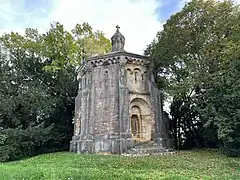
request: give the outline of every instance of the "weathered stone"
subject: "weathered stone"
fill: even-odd
[[[159,90],[156,87],[153,76],[150,70],[150,62],[148,57],[135,54],[124,51],[125,38],[119,31],[119,27],[117,27],[117,31],[112,38],[112,52],[108,53],[104,55],[91,57],[84,62],[80,67],[78,72],[79,90],[78,95],[75,100],[74,135],[70,144],[70,151],[81,153],[83,152],[96,153],[125,153],[130,152],[132,148],[139,142],[147,142],[151,141],[158,144],[147,150],[136,146],[139,152],[145,152],[158,153],[166,149],[170,148],[170,142],[168,136],[168,130],[166,127],[167,122],[163,117],[162,103]]]

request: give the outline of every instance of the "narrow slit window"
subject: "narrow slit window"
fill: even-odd
[[[137,78],[138,74],[139,73],[135,72],[135,81],[137,84]]]

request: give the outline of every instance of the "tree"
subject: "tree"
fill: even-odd
[[[92,28],[86,23],[82,25],[77,25],[72,32],[67,32],[59,22],[51,25],[50,29],[46,33],[40,34],[36,29],[26,29],[25,34],[21,35],[13,32],[12,33],[3,35],[0,39],[3,48],[5,48],[5,52],[1,53],[0,68],[0,127],[4,128],[0,132],[1,141],[0,150],[4,149],[5,153],[12,156],[6,156],[3,160],[13,160],[42,153],[68,149],[72,134],[72,121],[74,109],[74,101],[77,94],[78,83],[77,80],[76,67],[81,64],[82,50],[85,49],[87,55],[104,53],[110,49],[110,42],[101,32],[92,32]],[[95,44],[94,49],[90,44]],[[109,45],[103,48],[102,45]]]
[[[6,35],[4,40],[7,40],[8,44],[3,41],[3,46],[7,49],[9,54],[3,53],[1,60],[0,104],[0,126],[4,135],[4,140],[2,148],[6,150],[4,154],[8,160],[13,160],[22,158],[28,155],[35,155],[38,148],[42,146],[45,142],[49,140],[52,127],[52,125],[44,125],[51,113],[55,99],[51,99],[47,86],[42,82],[43,78],[46,74],[42,69],[44,66],[40,59],[27,49],[27,40],[22,36],[16,33],[13,33],[8,36]]]
[[[60,70],[64,70],[68,67],[72,68],[78,66],[81,62],[81,58],[83,55],[86,56],[98,55],[106,53],[110,51],[111,45],[109,39],[107,39],[101,31],[93,32],[91,26],[87,23],[83,23],[82,25],[78,24],[75,27],[71,32],[65,31],[63,25],[57,22],[57,23],[51,25],[51,29],[43,35],[42,39],[43,41],[43,50],[42,55],[51,59],[52,59],[51,64],[45,67],[47,71],[48,70],[53,71]]]
[[[185,6],[182,10],[171,17],[164,26],[164,30],[158,33],[156,38],[148,47],[145,53],[151,57],[155,65],[155,69],[156,79],[164,79],[166,86],[162,87],[165,92],[174,99],[173,103],[180,101],[191,105],[188,107],[195,107],[194,109],[188,108],[182,111],[178,110],[172,111],[172,116],[182,120],[183,124],[190,122],[194,126],[196,119],[201,122],[196,129],[203,128],[200,135],[204,146],[208,146],[213,133],[215,131],[218,136],[214,141],[218,143],[218,139],[226,150],[225,143],[229,144],[239,144],[236,139],[240,134],[235,128],[239,126],[239,120],[237,111],[238,105],[230,106],[226,99],[221,96],[234,97],[236,98],[231,100],[232,103],[237,102],[238,96],[236,82],[232,79],[237,78],[239,72],[234,67],[233,62],[238,61],[239,51],[236,51],[239,41],[239,18],[240,16],[239,7],[230,1],[217,2],[213,0],[193,0]],[[224,105],[226,111],[219,110],[219,105]],[[231,86],[226,86],[225,82],[231,82],[235,85]],[[229,73],[229,69],[233,68],[235,75]],[[185,125],[178,130],[184,132]],[[196,139],[197,133],[190,135]],[[197,117],[191,115],[196,111]],[[234,145],[235,149],[239,145]],[[179,111],[181,116],[178,117]],[[191,113],[187,113],[190,109]],[[234,123],[230,122],[234,119]],[[223,88],[228,87],[228,90]],[[222,136],[223,131],[225,136]],[[187,137],[185,132],[185,138]]]

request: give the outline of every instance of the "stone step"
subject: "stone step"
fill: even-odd
[[[129,149],[127,153],[136,154],[142,154],[146,153],[148,154],[161,153],[174,151],[170,149],[166,149],[160,146],[156,146],[154,147],[134,147]]]
[[[167,149],[163,147],[159,144],[153,141],[147,141],[143,142],[140,142],[136,143],[134,147],[130,148],[125,154],[134,155],[155,155],[166,154],[173,153],[173,150],[171,149]]]
[[[155,142],[151,141],[147,141],[149,142],[138,142],[134,147],[130,148],[127,152],[127,154],[140,154],[144,155],[145,154],[151,155],[156,154],[161,154],[173,152],[173,150],[171,149],[167,149],[163,147],[159,144]]]
[[[151,155],[152,156],[167,155],[174,154],[177,152],[175,151],[171,151],[169,152],[165,152],[151,153],[153,154],[147,153],[123,153],[122,156],[132,157],[136,157],[149,156]]]

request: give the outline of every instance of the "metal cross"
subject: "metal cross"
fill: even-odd
[[[120,28],[118,24],[116,27],[118,32]]]

